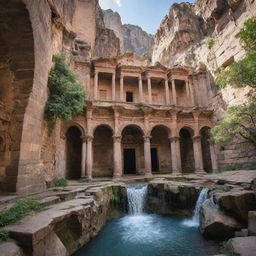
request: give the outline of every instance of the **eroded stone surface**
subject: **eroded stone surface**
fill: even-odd
[[[205,202],[202,206],[200,213],[200,230],[202,234],[206,237],[210,239],[217,240],[225,240],[234,236],[235,231],[240,230],[241,226],[235,219],[229,216],[225,215],[223,211],[209,199],[205,201]]]
[[[256,250],[256,236],[251,236],[247,237],[241,237],[230,239],[227,244],[227,248],[230,250],[233,255],[244,256],[251,256],[255,254]]]

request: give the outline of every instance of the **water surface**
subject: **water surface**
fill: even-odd
[[[75,256],[206,256],[218,254],[218,249],[217,245],[205,240],[200,234],[197,227],[184,225],[184,218],[176,217],[167,217],[151,214],[142,214],[140,215],[127,215],[121,218],[110,221],[106,225],[101,231],[98,236],[91,240],[88,244],[75,254]]]

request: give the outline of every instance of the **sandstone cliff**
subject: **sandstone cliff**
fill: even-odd
[[[226,1],[218,0],[199,0],[194,4],[184,3],[178,4],[174,4],[170,9],[168,14],[162,22],[155,36],[155,43],[153,49],[152,60],[154,63],[158,62],[169,67],[177,65],[182,65],[189,66],[195,69],[203,69],[207,71],[208,84],[205,84],[208,96],[206,100],[215,111],[215,121],[221,121],[228,106],[243,103],[250,89],[242,89],[236,90],[229,87],[220,91],[213,81],[215,76],[220,67],[225,67],[234,61],[238,61],[243,57],[245,53],[240,44],[239,40],[236,36],[242,27],[244,22],[249,18],[256,15],[256,2],[248,0],[230,0]],[[240,141],[222,146],[222,152],[219,151],[219,158],[220,166],[226,166],[235,162],[240,163],[247,163],[255,161],[255,155],[250,145]]]
[[[146,54],[151,55],[152,51],[153,43],[154,43],[153,36],[142,30],[140,27],[128,24],[123,25],[121,19],[120,15],[116,12],[113,12],[110,8],[109,10],[105,10],[103,11],[104,15],[104,19],[105,25],[108,28],[114,31],[116,35],[120,40],[120,42],[121,52],[125,52],[130,51],[140,55]]]
[[[99,5],[98,0],[81,0],[77,1],[77,5],[72,23],[73,30],[77,35],[78,42],[84,41],[82,48],[86,50],[86,53],[82,54],[87,58],[110,57],[117,57],[120,53],[120,43],[118,38],[113,31],[107,28],[104,23],[104,16],[102,10]],[[76,50],[80,49],[81,51],[81,46],[77,46]],[[78,54],[81,52],[79,50]]]

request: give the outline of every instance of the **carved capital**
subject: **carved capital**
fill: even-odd
[[[94,138],[92,135],[88,135],[87,137],[86,135],[87,141],[88,142],[92,142]]]
[[[175,143],[179,141],[180,139],[181,138],[177,136],[175,137],[169,137],[170,142],[173,143],[174,142]]]
[[[80,137],[82,141],[83,142],[87,142],[87,136],[82,136]]]
[[[150,142],[150,139],[153,137],[151,136],[143,136],[145,144],[146,142]]]
[[[194,136],[193,138],[193,142],[200,142],[201,138],[201,136]]]
[[[114,143],[121,143],[122,137],[121,135],[115,135],[111,138],[113,138]]]

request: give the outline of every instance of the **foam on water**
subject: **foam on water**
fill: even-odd
[[[200,210],[202,205],[205,201],[207,198],[208,193],[208,189],[206,188],[205,188],[201,190],[200,194],[196,203],[195,209],[194,212],[192,219],[184,220],[183,223],[185,226],[192,227],[198,227],[200,223]]]

